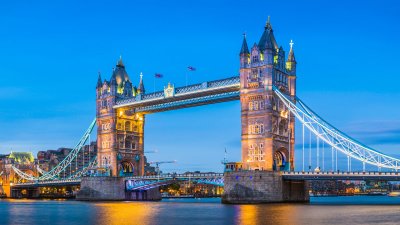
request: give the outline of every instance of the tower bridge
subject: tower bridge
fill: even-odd
[[[29,175],[14,167],[12,168],[25,183],[16,184],[15,187],[31,187],[42,185],[75,184],[80,182],[82,199],[97,200],[118,200],[129,199],[135,191],[149,191],[151,196],[159,186],[189,179],[216,185],[224,185],[225,191],[223,201],[229,203],[247,203],[297,201],[308,201],[307,180],[357,180],[361,179],[382,180],[399,180],[400,160],[373,149],[353,139],[327,122],[303,102],[296,94],[296,62],[292,41],[287,58],[283,47],[278,47],[270,21],[265,26],[260,40],[249,49],[245,35],[239,54],[240,64],[239,69],[240,75],[212,81],[181,87],[168,83],[163,90],[147,94],[141,74],[138,87],[134,86],[121,58],[118,62],[109,80],[102,80],[100,73],[96,88],[96,118],[72,152],[55,168],[38,176]],[[234,171],[227,171],[223,174],[194,175],[174,174],[155,176],[144,176],[144,127],[147,114],[236,100],[240,100],[241,120],[241,163],[237,164]],[[67,179],[59,179],[59,174],[63,172],[82,149],[96,123],[98,156],[83,169]],[[296,155],[301,157],[301,164],[295,166],[295,121],[300,122],[302,137],[296,142],[303,144]],[[338,153],[347,159],[347,168],[338,168]],[[362,164],[362,171],[352,171],[352,163]],[[331,163],[329,167],[324,164],[326,155],[330,157]],[[87,176],[90,170],[97,170],[96,177]],[[376,171],[368,171],[367,166],[374,166]],[[324,155],[326,145],[330,154]],[[315,155],[316,162],[312,161],[311,154]],[[311,143],[316,143],[316,149],[311,147]]]

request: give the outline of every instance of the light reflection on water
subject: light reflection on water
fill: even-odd
[[[88,202],[44,200],[0,200],[0,224],[111,224],[132,224],[147,225],[160,224],[164,225],[175,224],[181,225],[192,224],[206,225],[223,224],[238,224],[242,225],[265,224],[372,224],[399,224],[400,218],[400,198],[394,198],[379,196],[373,197],[329,197],[313,198],[311,204],[281,204],[247,205],[226,205],[220,204],[220,199],[171,199],[160,202]],[[345,205],[349,203],[353,204],[362,203],[366,205]]]

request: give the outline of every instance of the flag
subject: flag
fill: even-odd
[[[154,77],[155,75],[155,78],[162,78],[163,76],[163,75],[159,73],[155,73]]]
[[[189,66],[187,67],[189,71],[196,71],[196,68],[192,67],[193,66]]]

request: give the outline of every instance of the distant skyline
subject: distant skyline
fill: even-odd
[[[1,3],[0,12],[0,124],[0,154],[15,151],[36,151],[74,146],[95,116],[95,87],[99,70],[103,79],[110,79],[112,69],[121,55],[131,80],[137,86],[139,82],[139,73],[143,72],[146,91],[152,93],[155,73],[163,74],[163,78],[155,80],[155,88],[160,91],[169,81],[179,87],[185,85],[187,75],[189,84],[239,75],[239,53],[244,31],[250,48],[261,37],[267,17],[271,15],[271,21],[278,44],[288,53],[290,40],[294,41],[294,49],[297,62],[297,94],[319,114],[336,127],[362,142],[380,151],[400,158],[400,70],[399,63],[400,3],[396,1],[321,1],[313,0],[304,2],[292,1],[189,1],[144,1],[39,1],[10,1]],[[240,161],[240,101],[231,102],[153,114],[146,116],[145,135],[145,151],[158,150],[158,153],[148,154],[149,160],[177,160],[176,164],[162,165],[163,171],[188,170],[219,171],[226,147],[229,161]],[[196,71],[188,72],[187,66],[195,67]],[[300,158],[297,151],[297,163]]]

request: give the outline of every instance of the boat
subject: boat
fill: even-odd
[[[387,195],[391,197],[399,197],[400,195],[400,191],[391,191],[393,192],[389,192]]]

